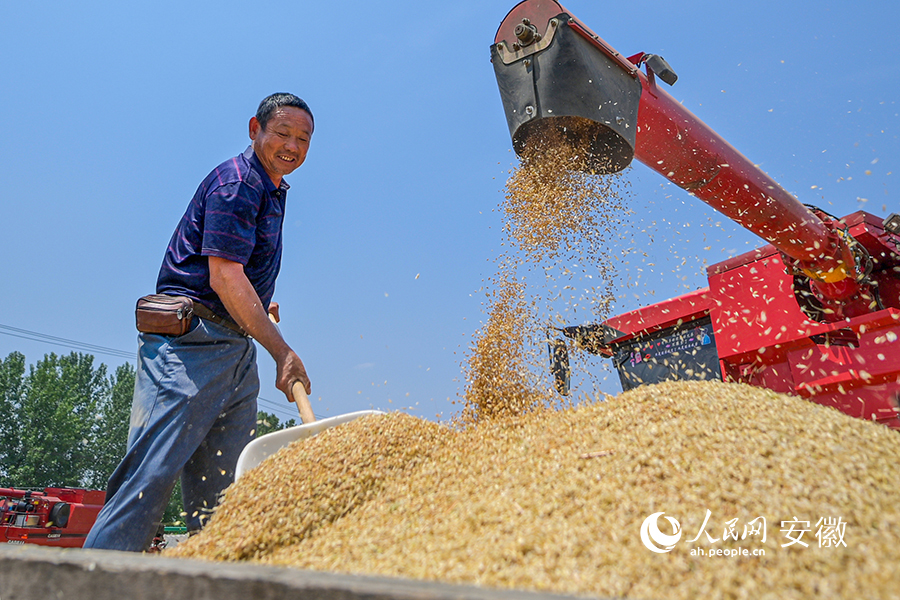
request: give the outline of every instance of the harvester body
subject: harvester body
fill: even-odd
[[[525,0],[512,9],[500,26],[490,52],[515,151],[526,159],[550,139],[563,139],[589,157],[589,168],[602,174],[619,171],[636,159],[769,243],[758,249],[711,266],[707,272],[710,287],[591,325],[578,325],[561,329],[577,346],[613,359],[624,388],[671,379],[719,379],[742,382],[810,399],[900,429],[900,216],[882,219],[861,211],[839,218],[801,203],[660,87],[678,79],[664,58],[642,52],[625,58],[554,0]],[[567,391],[567,352],[563,342],[551,341],[551,364],[561,391]]]
[[[67,488],[46,488],[42,491],[0,488],[0,543],[19,544],[32,544],[61,547],[82,547],[87,536],[104,502],[105,492],[101,491]]]

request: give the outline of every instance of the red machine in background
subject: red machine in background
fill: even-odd
[[[0,488],[0,543],[25,544],[25,543],[60,547],[82,547],[87,536],[104,502],[106,492],[67,488],[46,488],[42,492]]]
[[[566,327],[560,331],[582,348],[612,358],[624,389],[671,379],[720,379],[745,383],[799,396],[900,430],[900,214],[883,219],[861,211],[839,218],[802,204],[663,90],[659,81],[672,85],[678,78],[663,58],[645,52],[624,58],[554,0],[526,0],[514,7],[500,25],[490,52],[513,143],[518,155],[545,143],[551,129],[592,159],[590,168],[603,174],[623,170],[634,158],[769,242],[763,247],[709,267],[709,287],[608,319],[600,324]],[[560,392],[568,393],[568,357],[565,339],[551,341],[551,363]]]

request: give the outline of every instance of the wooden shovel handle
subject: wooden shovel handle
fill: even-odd
[[[292,398],[298,409],[302,423],[307,424],[314,422],[315,418],[307,394],[303,385],[300,381],[295,381],[292,385],[291,392]]]

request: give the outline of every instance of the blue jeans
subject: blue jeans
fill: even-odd
[[[105,503],[83,547],[133,551],[145,551],[152,541],[179,475],[181,479],[187,529],[198,531],[218,501],[220,493],[233,481],[236,462],[243,448],[255,435],[259,384],[254,341],[209,321],[195,318],[190,331],[179,337],[140,333],[137,372],[126,455],[110,478]]]

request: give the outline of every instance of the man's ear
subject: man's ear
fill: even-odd
[[[255,140],[258,134],[261,129],[261,126],[257,118],[255,116],[250,118],[249,125],[249,136],[251,140]]]

